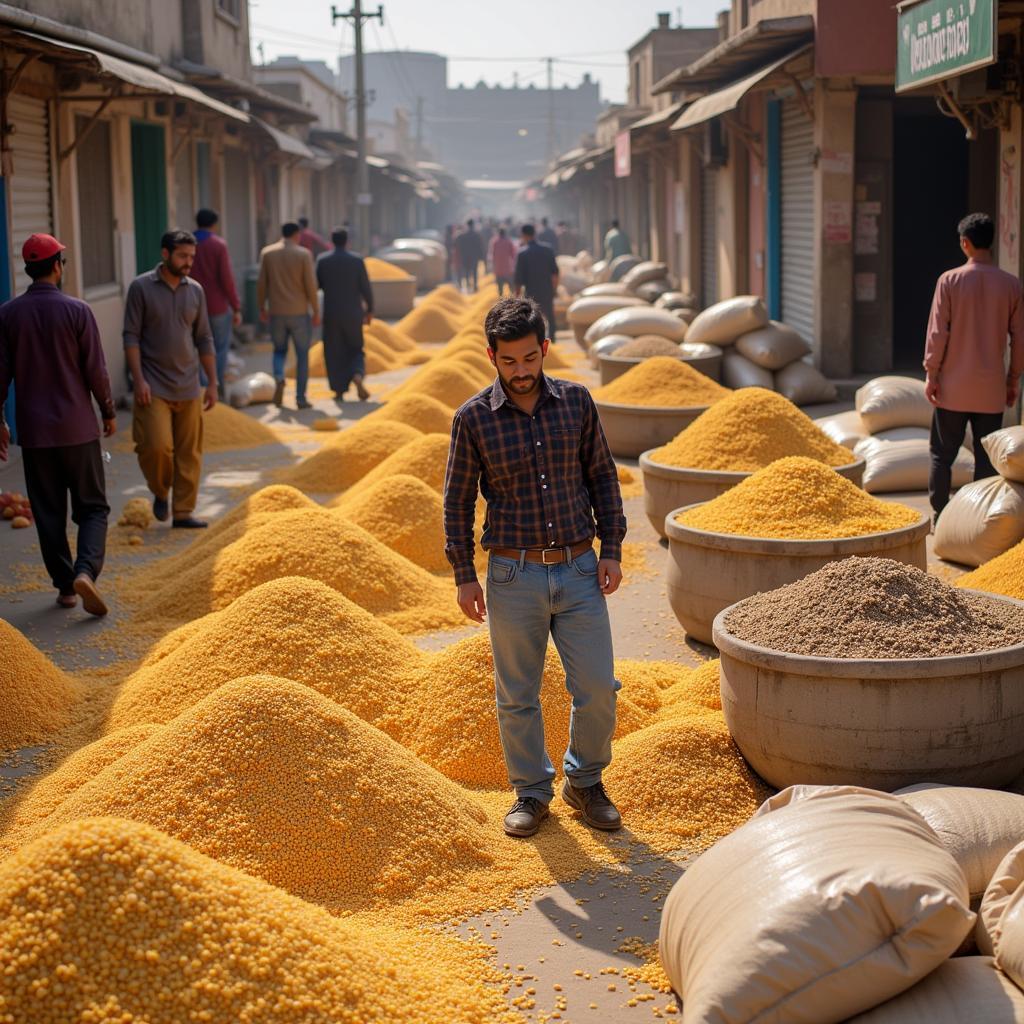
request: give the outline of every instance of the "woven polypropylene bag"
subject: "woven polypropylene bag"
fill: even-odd
[[[859,415],[855,410],[846,412],[827,417],[816,419],[815,424],[821,429],[835,442],[852,450],[861,441],[870,436]]]
[[[945,848],[954,856],[966,876],[972,900],[980,900],[1004,857],[1024,836],[1024,795],[997,790],[923,783],[898,790],[895,794],[916,810],[934,830]]]
[[[769,316],[763,301],[759,296],[740,296],[715,304],[702,311],[691,324],[691,341],[722,346],[732,345],[741,335],[765,326],[769,323]]]
[[[997,473],[1009,480],[1024,482],[1024,426],[1012,426],[991,433],[982,438],[982,444]]]
[[[998,556],[1024,539],[1024,485],[995,476],[965,485],[955,494],[942,512],[935,529],[934,550],[936,555],[947,560],[976,567]]]
[[[725,386],[735,390],[747,387],[759,387],[770,391],[774,391],[774,383],[773,374],[752,362],[736,351],[728,350],[723,353],[722,368],[722,381]]]
[[[870,434],[891,428],[909,426],[930,427],[934,409],[925,394],[925,387],[923,381],[901,376],[882,376],[872,380],[858,389],[855,395],[855,407],[860,414]]]
[[[663,910],[659,942],[661,961],[676,992],[683,996],[683,1024],[835,1024],[900,994],[936,968],[956,950],[974,923],[963,872],[921,816],[897,797],[853,787],[801,787],[772,799],[770,806],[702,855],[673,887]]]
[[[838,396],[837,388],[815,367],[798,359],[774,374],[774,389],[798,406],[835,401]]]
[[[931,458],[927,439],[891,441],[870,437],[856,444],[854,451],[855,456],[866,459],[863,488],[870,493],[887,493],[903,491],[927,491]],[[972,454],[961,447],[954,461],[952,468],[952,484],[954,488],[962,487],[972,481],[974,470],[974,459]]]
[[[797,331],[785,324],[777,321],[771,321],[767,326],[743,334],[735,342],[737,350],[743,355],[763,368],[773,371],[778,371],[809,354],[812,348]]]
[[[906,992],[872,1010],[851,1019],[847,1024],[1024,1024],[1024,993],[1008,978],[998,970],[989,956],[971,956],[949,960]]]
[[[669,311],[645,305],[618,309],[603,316],[589,327],[585,335],[585,341],[589,345],[610,334],[627,334],[634,337],[650,334],[664,337],[676,342],[685,341],[688,332],[686,323]]]

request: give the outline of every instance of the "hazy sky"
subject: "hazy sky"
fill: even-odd
[[[717,10],[728,7],[728,0],[667,0],[661,3],[636,0],[383,0],[385,20],[383,28],[376,21],[366,24],[365,45],[368,50],[409,49],[436,52],[449,56],[449,85],[474,85],[481,79],[490,84],[512,85],[517,72],[520,84],[544,85],[546,72],[542,57],[559,58],[554,66],[554,84],[576,84],[587,70],[600,81],[602,98],[622,103],[626,90],[625,50],[656,24],[656,12],[670,11],[673,26],[700,27],[713,26]],[[260,43],[267,63],[283,53],[323,60],[336,69],[337,56],[353,52],[353,31],[344,21],[331,28],[331,2],[323,0],[250,0],[251,35],[254,61],[258,62]],[[335,7],[346,12],[352,8],[349,0],[336,0]],[[376,0],[363,0],[364,9],[376,10]]]

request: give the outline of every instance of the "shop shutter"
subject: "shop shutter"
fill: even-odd
[[[814,297],[815,249],[814,226],[814,173],[813,158],[814,144],[813,125],[798,102],[788,98],[781,108],[781,319],[813,344],[815,340]]]
[[[250,182],[251,176],[249,155],[238,147],[225,146],[223,152],[224,168],[225,222],[225,238],[236,274],[241,274],[244,269],[256,261],[252,246],[252,217],[250,203]]]
[[[11,263],[13,270],[14,295],[23,292],[31,282],[25,274],[21,251],[24,241],[33,233],[53,233],[49,114],[47,101],[12,93],[8,98],[7,116],[14,129],[11,139],[13,166],[13,173],[9,181],[11,212]]]
[[[701,263],[700,270],[701,294],[702,306],[706,308],[718,301],[717,254],[717,186],[718,168],[701,165],[700,257]]]

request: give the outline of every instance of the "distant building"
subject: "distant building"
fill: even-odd
[[[462,180],[524,181],[541,176],[552,156],[576,144],[581,135],[591,131],[602,108],[598,84],[586,73],[577,87],[564,86],[549,91],[534,86],[507,88],[479,83],[473,88],[447,86],[447,58],[436,54],[400,51],[367,53],[365,67],[369,125],[395,122],[395,110],[406,112],[411,140],[422,139],[424,148]],[[341,91],[354,94],[354,58],[345,56],[338,64]]]

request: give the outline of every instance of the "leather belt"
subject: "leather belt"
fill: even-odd
[[[593,541],[587,540],[570,547],[565,546],[542,549],[527,549],[493,548],[489,550],[489,554],[505,558],[517,560],[524,557],[527,562],[549,565],[561,564],[584,554],[593,547]],[[565,557],[568,551],[569,558]]]

